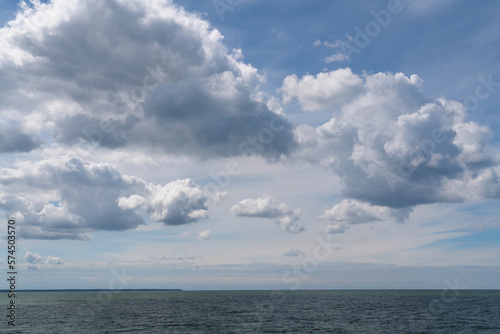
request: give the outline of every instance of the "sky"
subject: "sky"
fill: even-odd
[[[500,206],[500,118],[497,110],[500,103],[500,4],[496,1],[435,0],[335,1],[187,0],[181,1],[98,0],[0,1],[0,179],[1,244],[6,247],[8,219],[16,221],[18,289],[70,289],[177,288],[189,290],[228,289],[403,289],[500,288]],[[7,271],[7,255],[0,259],[0,269]]]

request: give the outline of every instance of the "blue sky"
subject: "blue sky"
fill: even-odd
[[[237,289],[348,288],[444,288],[446,279],[471,288],[498,288],[500,170],[498,153],[500,88],[498,2],[413,0],[339,2],[318,0],[302,2],[246,0],[238,1],[108,1],[74,1],[40,2],[0,1],[0,89],[0,210],[5,219],[14,218],[19,229],[18,252],[23,288],[105,288],[119,275],[127,288]]]

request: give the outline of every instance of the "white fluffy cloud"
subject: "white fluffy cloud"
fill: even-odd
[[[89,239],[88,231],[102,230],[117,231],[132,229],[145,223],[143,214],[148,213],[151,219],[169,225],[177,225],[195,222],[207,217],[207,207],[205,203],[210,198],[200,188],[189,179],[173,181],[163,186],[148,183],[137,177],[121,174],[116,168],[104,163],[96,163],[73,157],[61,157],[35,162],[21,161],[13,168],[4,168],[0,170],[0,209],[23,224],[20,227],[20,235],[26,238],[51,239]]]
[[[460,103],[442,98],[432,101],[425,98],[421,91],[422,81],[416,74],[408,77],[400,73],[394,74],[386,73],[364,74],[358,78],[362,85],[342,86],[346,91],[341,108],[332,108],[333,116],[329,121],[318,127],[300,125],[295,132],[300,147],[294,157],[325,166],[339,175],[345,184],[344,196],[357,202],[344,202],[332,209],[335,216],[350,219],[355,218],[368,220],[378,218],[381,210],[396,209],[407,209],[420,204],[442,202],[458,202],[470,198],[500,197],[500,186],[497,153],[488,143],[491,133],[487,127],[467,120],[466,108]],[[307,77],[308,87],[297,87],[296,95],[319,101],[330,94],[336,95],[345,78],[338,78],[337,70],[328,74]],[[340,223],[331,225],[330,231],[344,231],[348,225]],[[304,99],[304,107],[309,110],[315,109],[314,104],[310,105]],[[290,85],[286,79],[282,85],[285,93]],[[400,220],[408,213],[403,210]]]
[[[324,72],[320,73],[315,76],[309,74],[305,75],[299,80],[296,75],[291,75],[286,77],[283,82],[282,91],[284,103],[290,103],[293,98],[297,98],[303,110],[309,111],[313,111],[331,108],[339,103],[344,103],[361,91],[363,84],[363,80],[353,73],[350,68],[342,68],[328,73]]]
[[[207,218],[207,207],[204,205],[208,198],[198,186],[188,179],[172,182],[162,187],[157,186],[151,197],[149,212],[151,216],[155,221],[159,221],[169,225],[179,225],[188,223]]]
[[[120,197],[117,201],[120,208],[126,210],[137,209],[142,208],[148,211],[149,215],[154,221],[161,222],[167,225],[182,225],[208,218],[208,207],[205,205],[208,200],[208,195],[199,188],[195,183],[188,179],[173,181],[165,186],[151,185],[147,186],[149,194],[146,198],[136,194],[126,197]]]
[[[54,0],[49,3],[24,4],[15,19],[0,31],[0,101],[0,114],[7,124],[21,124],[3,128],[11,137],[0,138],[0,152],[29,151],[41,145],[36,132],[49,133],[52,141],[71,145],[86,139],[107,148],[137,147],[154,149],[168,153],[201,157],[228,156],[245,154],[240,145],[274,123],[284,125],[258,154],[274,159],[289,153],[293,146],[292,126],[286,119],[268,109],[258,86],[266,79],[254,68],[240,61],[241,50],[230,54],[222,43],[222,35],[206,21],[167,0],[141,1]]]
[[[255,199],[245,199],[232,206],[230,210],[233,214],[242,217],[251,217],[275,219],[276,223],[286,232],[295,233],[301,232],[305,229],[300,225],[297,222],[301,213],[301,208],[292,208],[284,203],[276,203],[275,199],[268,194],[264,194],[262,197]]]

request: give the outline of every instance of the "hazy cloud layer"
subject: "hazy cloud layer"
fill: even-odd
[[[297,257],[301,256],[305,254],[305,252],[299,249],[290,249],[290,250],[284,253],[283,255],[287,257]]]
[[[234,214],[240,217],[250,217],[274,219],[279,226],[286,232],[295,233],[301,232],[305,229],[300,225],[297,222],[301,213],[301,208],[292,208],[284,203],[276,203],[275,199],[267,194],[265,194],[261,197],[256,199],[245,199],[232,206],[230,210]]]

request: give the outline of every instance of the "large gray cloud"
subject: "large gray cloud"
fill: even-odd
[[[208,217],[206,203],[209,198],[199,187],[190,180],[177,180],[162,186],[148,183],[137,177],[122,174],[115,168],[107,164],[90,162],[79,158],[61,157],[35,162],[22,161],[13,168],[5,168],[0,171],[0,209],[19,222],[21,236],[25,238],[50,239],[79,239],[84,240],[90,238],[87,232],[100,230],[111,231],[121,231],[135,228],[147,222],[143,218],[148,214],[151,220],[161,222],[167,225],[178,225],[192,223]]]
[[[39,139],[35,139],[35,136],[24,133],[22,128],[18,125],[11,125],[4,129],[0,128],[0,153],[24,152],[28,152],[40,146],[40,142]]]
[[[321,101],[321,107],[332,110],[333,117],[323,125],[316,127],[305,125],[298,126],[296,133],[300,146],[294,157],[325,166],[339,175],[345,184],[343,196],[372,205],[373,209],[363,208],[363,212],[367,213],[381,207],[397,209],[407,209],[420,204],[443,202],[459,202],[467,199],[500,197],[499,167],[496,150],[487,143],[492,133],[487,127],[467,120],[466,108],[460,103],[442,98],[435,100],[427,100],[421,92],[422,80],[416,75],[408,77],[400,73],[394,75],[389,73],[365,74],[358,78],[363,84],[344,86],[351,92],[346,93],[342,105],[338,107],[338,85],[334,82],[326,86],[335,88],[331,94],[325,93],[325,87],[315,89],[318,85],[309,86],[304,93],[300,91],[303,83],[333,81],[345,82],[346,74],[351,82],[356,82],[349,71],[341,69],[327,75],[307,76],[298,81],[294,78],[284,80],[284,90],[290,94],[289,81],[295,82],[293,94],[297,95],[304,110],[318,110],[318,103],[314,97]],[[337,207],[335,216],[349,217],[338,212],[346,203]],[[333,101],[322,99],[326,96],[334,96]],[[337,224],[338,232],[346,229]],[[402,210],[401,220],[407,216]]]
[[[258,87],[265,79],[251,66],[241,62],[241,52],[237,50],[230,54],[222,43],[222,35],[198,16],[187,12],[167,0],[150,2],[140,1],[97,0],[73,1],[55,0],[48,4],[25,5],[16,18],[0,31],[0,74],[7,84],[0,86],[0,114],[6,115],[12,109],[17,110],[17,120],[24,125],[37,116],[42,125],[41,130],[49,131],[53,139],[61,143],[72,145],[82,140],[89,140],[109,148],[132,146],[154,148],[170,153],[195,156],[203,158],[247,154],[242,145],[249,139],[258,137],[264,129],[272,128],[272,124],[279,124],[280,131],[274,131],[272,140],[266,142],[262,150],[254,151],[268,158],[276,158],[289,153],[294,146],[292,126],[283,116],[270,110]]]

